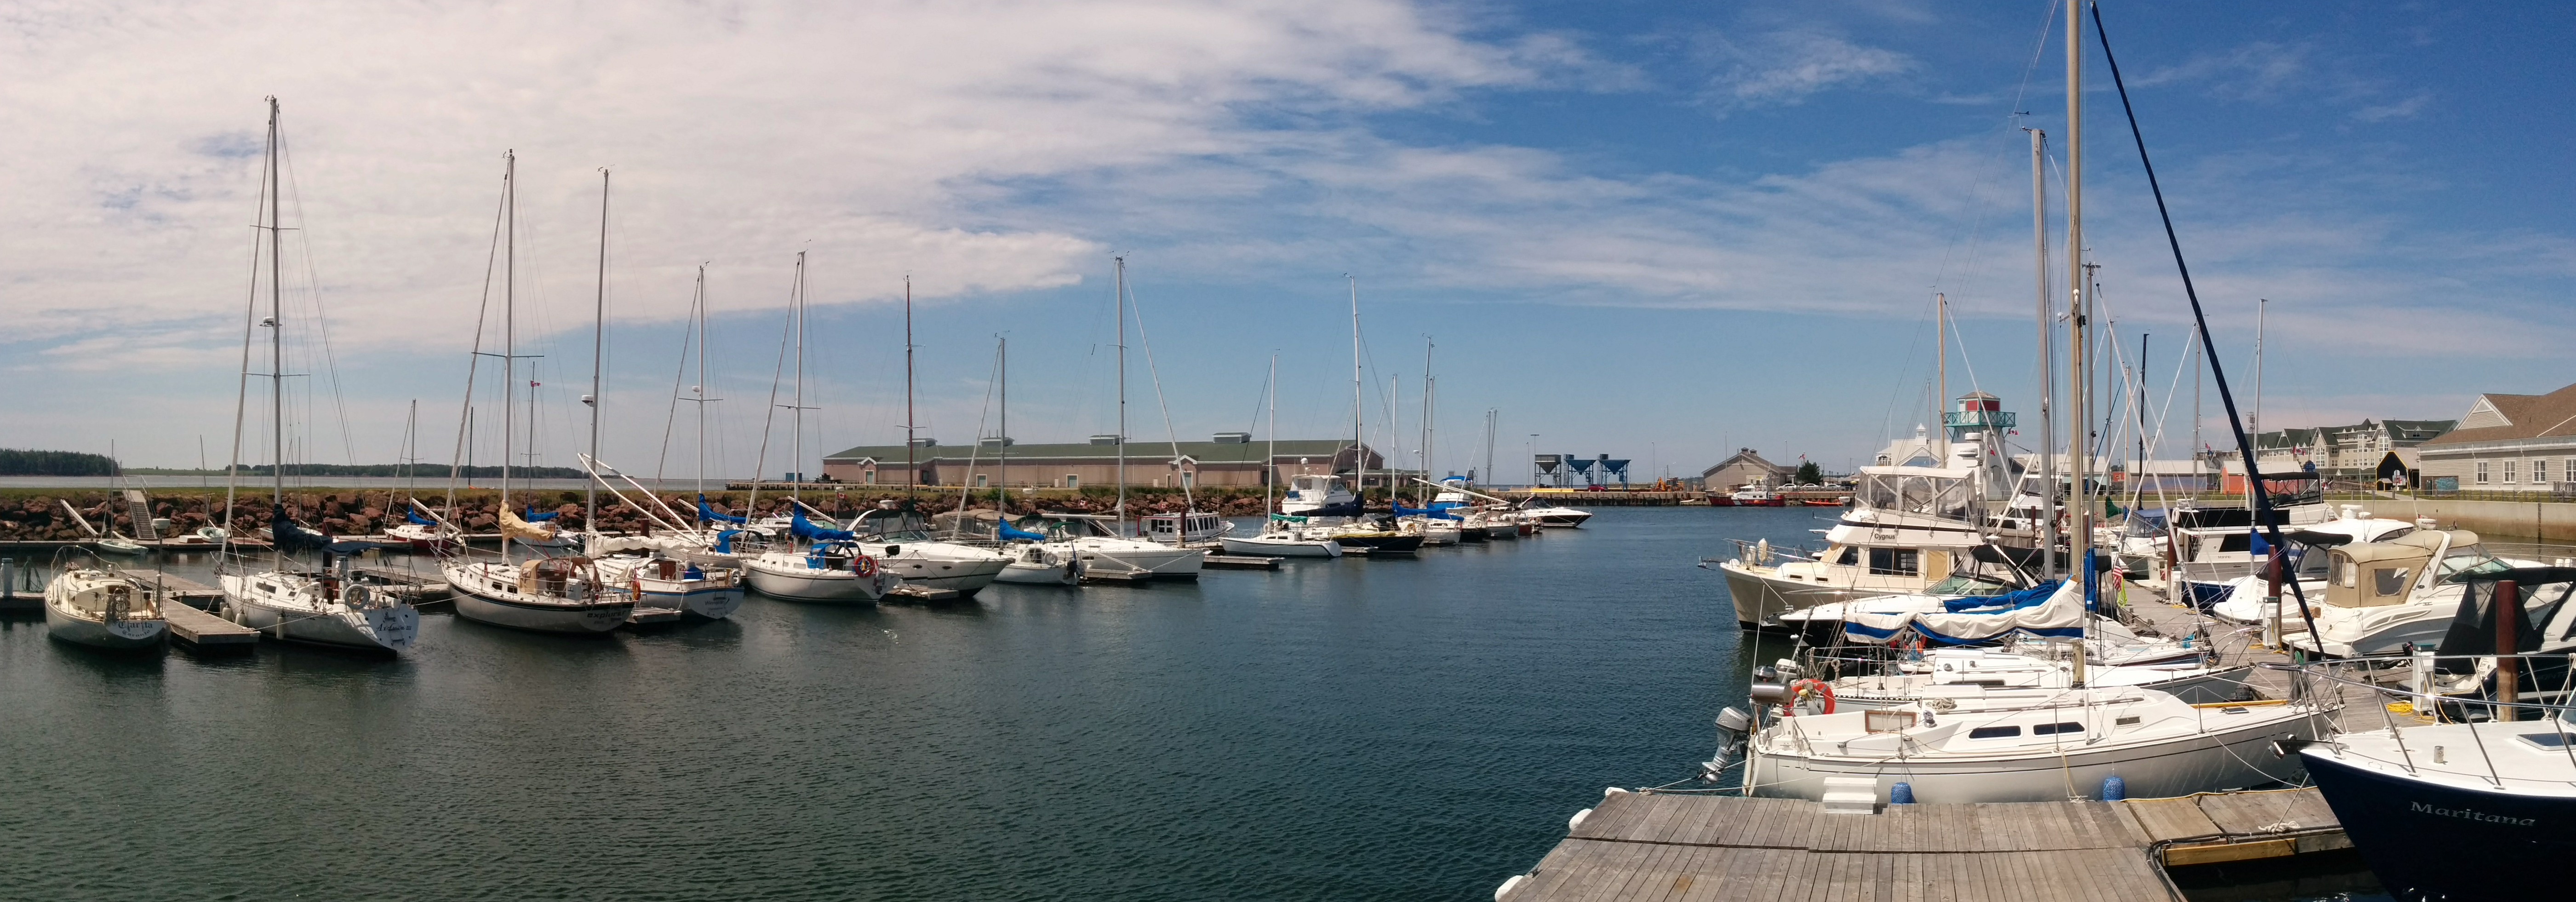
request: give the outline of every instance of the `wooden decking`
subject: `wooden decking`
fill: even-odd
[[[1885,806],[1875,815],[1828,814],[1813,801],[1691,794],[1610,793],[1519,883],[1498,896],[1500,902],[1760,900],[1852,900],[1856,902],[2019,902],[2165,902],[2178,898],[2157,867],[2258,858],[2343,847],[2341,830],[2314,789],[2220,794],[2135,802],[2067,802]]]
[[[246,651],[255,647],[261,635],[255,630],[235,624],[215,615],[184,604],[165,604],[161,608],[171,638],[176,642],[205,651]]]

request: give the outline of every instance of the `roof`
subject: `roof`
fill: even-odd
[[[2544,438],[2576,436],[2576,384],[2542,395],[2487,394],[2480,396],[2452,429],[2423,443],[2429,447]]]
[[[1703,471],[1703,477],[1713,475],[1719,471],[1740,464],[1750,465],[1779,473],[1793,472],[1795,468],[1775,464],[1759,456],[1758,452],[1750,448],[1741,448],[1738,452],[1718,464]]]
[[[2392,441],[2399,444],[2421,443],[2451,430],[2460,421],[2454,420],[2401,420],[2392,419],[2382,421]]]
[[[1046,460],[1103,459],[1115,457],[1118,449],[1114,445],[1079,443],[1053,443],[1049,444],[1013,444],[1006,449],[1009,460],[1016,463]],[[1271,445],[1266,442],[1184,442],[1178,443],[1179,454],[1202,464],[1260,462]],[[908,450],[922,463],[941,462],[992,461],[1003,457],[1003,449],[970,445],[934,445]],[[1276,443],[1279,458],[1307,457],[1328,460],[1344,453],[1351,443],[1345,440],[1283,440]],[[881,463],[905,461],[908,449],[901,445],[855,447],[823,457],[824,461],[874,460]],[[1130,461],[1147,462],[1170,459],[1174,446],[1172,442],[1130,440],[1125,447]],[[1373,459],[1379,454],[1374,448],[1368,450]]]

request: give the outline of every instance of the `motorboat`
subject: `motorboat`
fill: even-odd
[[[1222,549],[1230,555],[1313,558],[1337,558],[1343,556],[1343,549],[1337,541],[1327,537],[1312,537],[1304,535],[1298,527],[1306,518],[1283,515],[1274,515],[1265,521],[1271,525],[1255,536],[1224,535],[1220,540]]]
[[[137,556],[149,553],[150,549],[131,538],[110,531],[96,542],[98,550],[122,555]]]
[[[996,582],[1027,585],[1075,586],[1081,583],[1085,571],[1079,550],[1070,542],[1040,541],[1025,541],[1004,546],[1000,551],[1009,558],[1009,562],[995,579]]]
[[[2538,720],[2400,725],[2342,733],[2325,742],[2285,743],[2331,808],[2351,843],[2389,893],[2399,899],[2546,899],[2566,890],[2563,876],[2544,864],[2576,850],[2576,760],[2569,751],[2576,738],[2576,711],[2555,707],[2542,709]]]
[[[1747,795],[1823,800],[1833,779],[1866,781],[1877,801],[1885,801],[1895,783],[1907,783],[1916,801],[1926,803],[2035,802],[2101,798],[2110,779],[2117,777],[2128,798],[2164,798],[2295,781],[2301,766],[2270,751],[2275,741],[2313,739],[2331,727],[2331,707],[2296,701],[2191,704],[2169,693],[2133,687],[2059,689],[2003,707],[1976,706],[1946,698],[1929,698],[1881,709],[1799,714],[1793,701],[1765,726],[1732,709],[1718,722],[1740,724],[1703,773],[1712,776],[1735,764],[1739,742]],[[1771,686],[1773,699],[1793,700],[1800,688]]]
[[[2266,524],[2257,524],[2253,510],[2246,506],[2202,507],[2187,499],[2165,512],[2170,534],[2166,541],[2171,564],[2168,579],[2203,609],[2216,600],[2218,587],[2237,578],[2258,573],[2271,551],[2260,536]],[[2341,511],[2323,501],[2321,482],[2313,472],[2266,474],[2261,481],[2271,502],[2273,522],[2284,531],[2312,530],[2342,521],[2346,524],[2327,531],[2352,531],[2356,512],[2368,517],[2358,506],[2344,505]],[[2354,540],[2373,541],[2395,537],[2396,531],[2413,526],[2405,521],[2374,520],[2372,525],[2359,528]]]
[[[741,560],[751,587],[764,595],[794,601],[829,603],[873,603],[903,582],[848,540],[825,541],[802,550],[774,548]]]
[[[441,561],[441,571],[452,589],[457,615],[476,622],[539,632],[600,635],[629,622],[641,600],[623,583],[609,580],[590,558],[575,556],[537,558],[524,561],[470,560],[461,556]]]
[[[915,517],[898,511],[874,510],[861,515],[846,530],[858,551],[877,560],[880,567],[909,584],[932,589],[954,591],[969,598],[994,581],[1012,560],[996,550],[936,539]],[[802,509],[795,511],[793,520],[802,522]]]
[[[2278,606],[2282,642],[2330,657],[2358,657],[2397,654],[2413,649],[2434,649],[2444,637],[2467,591],[2464,577],[2521,567],[2545,566],[2544,561],[2499,558],[2487,553],[2476,534],[2463,530],[2417,530],[2391,541],[2340,545],[2326,550],[2323,578],[2300,582],[2310,607],[2305,621],[2286,592]],[[2235,616],[2253,612],[2255,623],[2269,617],[2272,606],[2261,602],[2266,588],[2258,578],[2246,577],[2225,604]]]
[[[1993,409],[1992,397],[1976,393],[1961,399],[1961,410],[1951,415],[1947,459],[1919,458],[1898,464],[1862,467],[1852,506],[1824,531],[1824,547],[1814,553],[1775,547],[1767,540],[1735,541],[1735,557],[1716,562],[1726,581],[1739,628],[1776,631],[1781,613],[1878,596],[1923,593],[1959,572],[2002,574],[2004,542],[2029,539],[2033,524],[2013,516],[2005,503],[2018,466],[2002,457],[2003,431],[2016,422],[2011,414]]]
[[[1761,485],[1748,485],[1725,496],[1725,506],[1752,507],[1779,507],[1786,506],[1786,501]]]
[[[591,559],[604,581],[612,585],[623,583],[640,607],[674,610],[687,620],[719,620],[729,618],[745,601],[745,579],[739,567],[711,567],[661,554],[620,553],[604,555]]]
[[[1157,579],[1197,579],[1204,564],[1206,549],[1181,547],[1120,536],[1115,528],[1115,516],[1051,511],[1024,517],[1017,523],[1020,529],[1046,535],[1052,540],[1071,542],[1087,570],[1141,572]]]
[[[45,615],[49,638],[103,649],[130,649],[160,646],[167,632],[157,588],[93,560],[92,565],[64,569],[48,584],[45,594]]]
[[[1541,526],[1553,528],[1578,528],[1594,516],[1592,512],[1561,506],[1544,506],[1523,509],[1520,513],[1525,520]]]
[[[1327,475],[1305,474],[1291,477],[1286,494],[1278,505],[1280,513],[1293,516],[1308,515],[1320,509],[1349,507],[1355,509],[1359,501],[1340,477]]]

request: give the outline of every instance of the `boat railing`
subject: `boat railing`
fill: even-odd
[[[1753,566],[1771,566],[1782,561],[1807,561],[1815,559],[1816,551],[1798,547],[1773,544],[1765,540],[1731,539],[1736,553],[1735,560]]]
[[[2576,768],[2576,704],[2576,655],[2561,653],[2527,653],[2507,655],[2441,655],[2423,651],[2412,655],[2325,660],[2294,664],[2271,662],[2261,666],[2288,673],[2294,698],[2370,699],[2379,712],[2377,728],[2387,730],[2399,750],[2398,760],[2387,761],[2413,772],[2420,766],[2441,766],[2456,771],[2445,746],[2410,748],[2400,727],[2441,724],[2528,723],[2536,730],[2509,736],[2512,741],[2528,740],[2545,751],[2555,748]],[[2469,750],[2478,754],[2485,780],[2501,788],[2509,781],[2564,784],[2564,778],[2542,781],[2513,777],[2497,769],[2488,741],[2508,739],[2468,728]],[[2356,723],[2348,713],[2343,733],[2372,731],[2368,723]],[[2355,754],[2346,744],[2334,742],[2339,754]]]

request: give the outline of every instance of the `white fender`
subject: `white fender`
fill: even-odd
[[[1579,811],[1570,817],[1568,824],[1569,833],[1578,828],[1593,813],[1594,809],[1587,808]]]
[[[1528,879],[1528,875],[1515,875],[1505,881],[1495,890],[1494,897],[1497,902],[1502,902],[1503,898],[1520,884]]]

